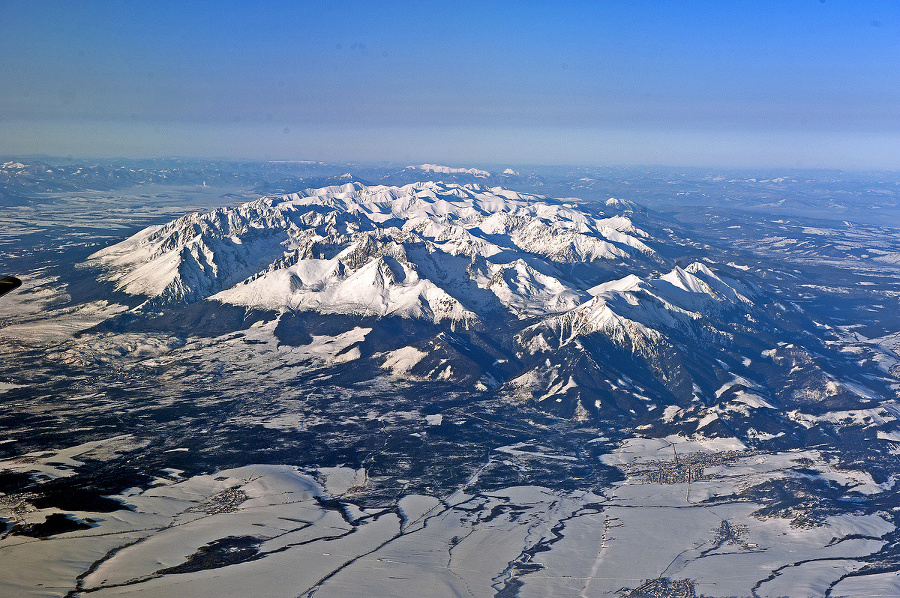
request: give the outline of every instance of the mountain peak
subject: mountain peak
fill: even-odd
[[[416,166],[408,166],[407,169],[420,170],[427,173],[460,174],[469,175],[481,178],[486,178],[492,176],[490,172],[474,168],[457,168],[432,164],[424,164]]]

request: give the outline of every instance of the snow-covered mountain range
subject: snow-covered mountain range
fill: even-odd
[[[450,167],[446,166],[431,164],[421,164],[423,165],[411,166],[406,167],[407,170],[416,170],[428,173],[451,174],[465,174],[480,178],[486,178],[491,176],[490,172],[484,170],[473,168]],[[511,169],[506,170],[511,172]]]
[[[446,381],[498,391],[513,402],[531,401],[565,417],[633,417],[668,405],[691,406],[716,401],[715,391],[731,376],[720,352],[731,351],[731,360],[740,364],[748,360],[740,338],[778,325],[755,305],[753,286],[740,280],[742,270],[707,259],[678,264],[665,256],[675,240],[659,218],[627,200],[612,199],[600,204],[554,199],[498,188],[422,181],[400,187],[345,184],[255,200],[236,207],[186,215],[163,225],[150,227],[121,242],[96,252],[88,260],[122,291],[147,298],[139,309],[149,311],[201,302],[283,314],[339,315],[359,319],[402,318],[433,327],[433,332],[416,338],[372,339],[364,352],[378,371],[402,371],[403,376]],[[397,352],[420,357],[400,370],[385,365],[399,360]],[[626,382],[619,373],[624,368],[632,373]],[[758,404],[778,403],[772,396]]]
[[[654,250],[644,242],[649,235],[635,227],[627,215],[633,205],[611,199],[604,213],[591,214],[572,205],[505,190],[429,182],[398,187],[367,187],[357,184],[324,188],[276,198],[264,198],[235,208],[190,214],[163,226],[151,227],[118,244],[94,254],[91,259],[109,269],[108,277],[127,293],[149,296],[157,303],[211,298],[225,303],[279,310],[305,310],[370,315],[395,315],[474,325],[487,313],[502,307],[520,318],[567,311],[592,298],[587,284],[572,274],[574,264],[659,260]]]

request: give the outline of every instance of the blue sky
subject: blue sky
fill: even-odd
[[[511,2],[151,2],[131,1],[25,2],[0,0],[0,153],[144,157],[166,155],[287,159],[437,161],[463,164],[540,163],[879,168],[900,168],[900,2],[839,0]]]

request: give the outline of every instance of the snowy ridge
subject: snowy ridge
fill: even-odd
[[[431,320],[437,322],[444,320],[458,321],[470,326],[479,320],[477,315],[467,310],[455,299],[431,282],[420,278],[412,265],[400,262],[389,256],[381,256],[370,261],[347,276],[340,276],[342,265],[339,257],[329,260],[305,260],[292,266],[273,271],[216,294],[212,298],[231,304],[280,310],[285,308],[298,311],[315,310],[324,313],[352,313],[367,316],[384,316],[393,315]]]
[[[560,394],[571,395],[575,407],[569,417],[586,417],[585,403],[597,401],[595,392],[582,389],[578,379],[599,367],[596,352],[584,346],[585,337],[600,336],[620,350],[639,359],[676,395],[685,400],[691,396],[689,376],[682,366],[677,347],[681,338],[690,342],[722,346],[732,339],[731,324],[737,313],[747,314],[753,303],[730,284],[746,290],[737,282],[721,278],[701,263],[693,263],[683,269],[677,266],[665,274],[645,279],[633,274],[586,289],[594,298],[563,312],[548,315],[515,334],[521,359],[547,359],[545,364],[537,363],[531,370],[506,384],[508,395],[513,401],[535,399],[539,402],[551,397],[560,400]],[[559,360],[561,355],[565,355],[563,368],[547,365]],[[574,374],[575,382],[561,384]],[[635,392],[634,397],[642,400],[642,394]],[[586,380],[593,386],[597,380]],[[745,411],[746,404],[736,408]],[[601,401],[594,404],[600,409]]]
[[[280,250],[287,237],[280,220],[272,217],[262,218],[251,208],[242,205],[237,211],[217,210],[207,214],[188,214],[167,225],[149,227],[120,243],[95,253],[89,258],[110,270],[108,279],[116,281],[118,287],[130,294],[190,301],[200,299],[225,286],[229,286],[265,267],[270,261],[269,257]]]
[[[621,263],[631,259],[660,261],[654,250],[646,244],[650,237],[622,213],[588,212],[571,204],[499,188],[426,182],[397,187],[372,186],[350,183],[272,198],[264,197],[237,207],[186,215],[168,224],[149,228],[88,258],[108,272],[104,275],[126,293],[148,296],[152,303],[189,302],[205,299],[258,308],[386,316],[390,315],[475,325],[483,312],[504,309],[521,318],[569,311],[591,297],[587,290],[562,272],[563,265],[609,261]],[[631,209],[628,203],[614,205]]]
[[[746,290],[736,281],[726,282],[701,263],[695,262],[684,269],[677,266],[671,271],[654,279],[644,280],[633,274],[586,289],[594,297],[589,301],[531,326],[522,333],[523,344],[533,353],[560,347],[580,337],[600,332],[607,336],[617,345],[638,351],[665,338],[666,333],[677,330],[689,335],[711,337],[724,334],[707,322],[709,316],[727,308],[745,308],[753,303],[728,282]]]

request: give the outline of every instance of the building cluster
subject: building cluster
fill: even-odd
[[[694,581],[689,579],[678,580],[674,580],[667,578],[655,578],[647,581],[637,588],[631,589],[622,589],[617,592],[621,598],[704,598],[696,594]]]
[[[748,532],[748,526],[743,524],[733,524],[726,520],[722,520],[718,529],[716,529],[712,544],[717,548],[726,544],[734,546],[738,546],[743,550],[753,550],[757,548],[757,544],[747,543],[744,539]]]
[[[721,451],[719,452],[698,452],[681,455],[676,454],[672,460],[654,460],[647,463],[641,463],[635,464],[628,468],[628,475],[637,477],[642,476],[645,483],[667,484],[690,483],[706,479],[704,472],[706,468],[718,466],[727,463],[752,455],[754,451]]]
[[[33,505],[33,501],[39,498],[39,494],[31,492],[21,492],[9,494],[0,494],[0,510],[6,513],[10,518],[20,522],[25,520],[26,516],[36,510]]]
[[[202,512],[211,515],[221,513],[227,513],[236,511],[241,503],[249,499],[244,491],[236,487],[229,488],[210,497],[204,502],[187,509],[186,512]]]

